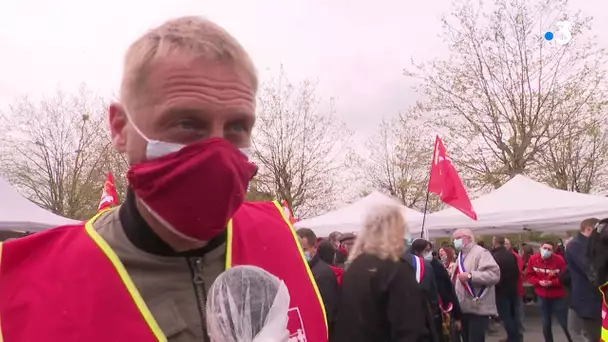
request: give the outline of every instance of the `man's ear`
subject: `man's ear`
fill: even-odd
[[[126,128],[128,121],[124,107],[119,103],[113,103],[109,105],[108,114],[108,118],[111,134],[112,143],[116,150],[121,153],[125,153],[127,141]]]

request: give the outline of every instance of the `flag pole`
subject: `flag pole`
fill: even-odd
[[[427,185],[427,189],[425,202],[423,214],[422,225],[421,229],[420,238],[424,238],[424,229],[427,212],[428,203],[429,199],[429,195],[430,193]]]

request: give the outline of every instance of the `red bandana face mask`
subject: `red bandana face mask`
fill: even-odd
[[[148,151],[149,160],[130,167],[127,176],[131,187],[135,194],[143,203],[154,217],[180,237],[196,241],[208,241],[224,231],[228,222],[236,212],[244,201],[248,183],[258,168],[245,155],[226,140],[219,138],[210,138],[180,148],[165,155],[152,157]]]

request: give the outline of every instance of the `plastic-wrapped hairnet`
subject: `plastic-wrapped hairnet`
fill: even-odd
[[[262,269],[254,266],[237,266],[226,271],[217,278],[210,288],[206,307],[208,332],[213,342],[288,342],[289,334],[287,329],[288,313],[290,298],[287,287],[281,280]]]

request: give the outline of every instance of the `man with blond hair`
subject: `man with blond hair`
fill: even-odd
[[[130,46],[125,56],[119,101],[109,107],[109,124],[114,147],[126,156],[130,164],[128,173],[129,189],[127,198],[121,207],[104,211],[82,225],[60,227],[0,245],[0,340],[7,342],[36,341],[134,341],[209,342],[206,305],[208,289],[224,269],[238,265],[253,265],[264,269],[284,281],[291,294],[288,325],[291,337],[304,334],[307,341],[316,342],[327,341],[327,329],[323,306],[313,279],[281,206],[277,203],[243,203],[247,187],[257,168],[246,156],[255,119],[255,101],[258,82],[252,62],[240,44],[222,28],[201,17],[182,17],[168,21],[144,34]],[[248,322],[229,322],[236,329],[249,329]],[[232,316],[228,313],[216,319],[231,320]],[[231,298],[214,298],[225,302]]]
[[[453,245],[459,252],[457,259],[457,280],[455,284],[455,291],[463,312],[462,327],[463,342],[484,342],[486,332],[489,322],[489,317],[497,315],[494,286],[500,281],[500,268],[489,251],[477,245],[472,231],[468,229],[458,229],[453,234]]]

